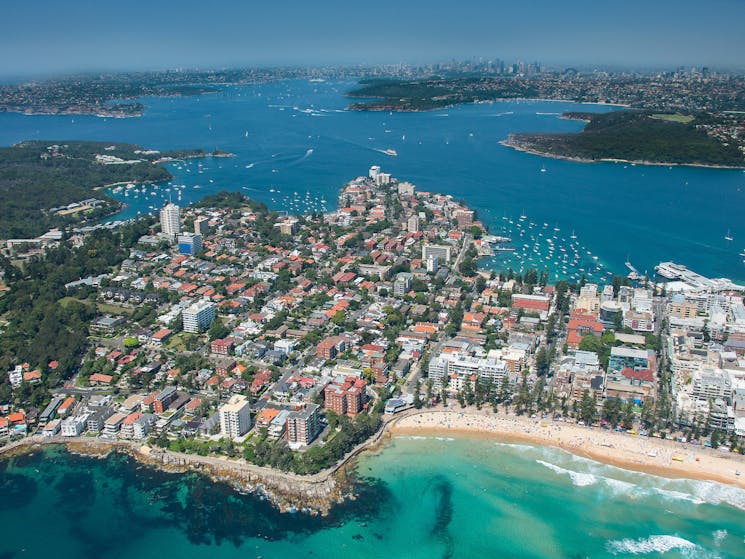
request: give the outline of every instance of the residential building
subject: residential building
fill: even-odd
[[[408,218],[407,223],[407,228],[408,232],[412,233],[416,233],[420,231],[420,220],[417,215],[413,215]]]
[[[343,353],[346,348],[346,338],[342,336],[332,336],[323,340],[318,344],[316,352],[317,356],[327,360],[334,359],[339,353]]]
[[[193,304],[182,311],[183,326],[184,332],[199,333],[207,329],[211,324],[215,317],[215,313],[216,305],[209,300],[203,299]]]
[[[162,234],[168,238],[172,242],[175,240],[180,231],[180,208],[176,204],[168,203],[160,210],[160,221]]]
[[[312,404],[306,404],[302,410],[294,411],[290,412],[287,418],[286,435],[287,440],[291,448],[306,446],[312,442],[320,430],[319,405],[310,403]]]
[[[348,415],[353,416],[362,411],[363,407],[366,383],[363,379],[351,376],[349,376],[340,381],[335,381],[324,388],[324,407],[341,415]]]
[[[178,249],[181,254],[192,255],[198,254],[202,249],[202,236],[199,234],[186,232],[178,235]]]
[[[635,349],[621,346],[611,348],[608,370],[615,372],[619,372],[626,368],[635,370],[650,369],[651,351],[644,349]]]
[[[428,375],[435,386],[441,387],[447,377],[449,382],[458,381],[474,376],[484,381],[489,381],[498,386],[509,372],[508,364],[503,360],[490,357],[482,358],[459,352],[453,353],[442,353],[429,361]]]
[[[402,272],[397,275],[396,279],[393,284],[393,291],[394,295],[400,297],[405,295],[411,288],[413,280],[413,274],[405,272]]]
[[[459,229],[466,229],[473,225],[474,221],[474,211],[470,210],[460,209],[455,212],[455,216]]]
[[[222,435],[227,437],[234,438],[244,435],[251,427],[250,403],[246,397],[241,395],[233,395],[230,399],[227,404],[223,404],[219,409],[220,427]]]
[[[78,436],[85,431],[88,414],[84,414],[82,415],[69,417],[63,420],[61,426],[61,435],[64,437],[73,437]]]
[[[168,408],[169,404],[175,400],[178,396],[178,394],[175,386],[168,386],[156,395],[153,404],[154,413],[161,414]]]
[[[426,262],[430,256],[436,256],[441,264],[444,263],[446,264],[450,262],[451,256],[451,246],[445,245],[436,245],[424,244],[422,248],[422,260]]]
[[[202,237],[206,236],[209,232],[209,218],[202,216],[196,218],[194,222],[194,233],[201,235]]]
[[[103,434],[107,437],[112,438],[117,436],[124,420],[126,419],[127,415],[120,413],[115,413],[104,421],[104,427]]]

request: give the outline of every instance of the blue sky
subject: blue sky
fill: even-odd
[[[280,64],[287,65],[428,62],[476,57],[545,62],[558,65],[670,66],[679,64],[745,68],[745,0],[616,0],[522,0],[513,2],[461,0],[384,0],[361,2],[354,0],[260,0],[131,0],[120,2],[89,0],[27,0],[8,2],[0,17],[0,75],[38,75],[101,70],[213,67]]]

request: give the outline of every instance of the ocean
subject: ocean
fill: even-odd
[[[0,558],[129,558],[185,557],[280,559],[300,557],[347,558],[508,558],[573,559],[619,557],[742,559],[745,554],[745,509],[745,491],[709,482],[666,479],[607,466],[551,448],[499,443],[485,439],[397,436],[379,452],[363,455],[358,465],[359,498],[336,507],[328,518],[312,517],[302,513],[280,513],[255,495],[243,495],[194,473],[173,475],[141,466],[130,457],[114,454],[103,460],[72,455],[55,446],[0,462]]]
[[[415,183],[420,190],[450,194],[472,206],[494,234],[512,237],[514,252],[502,252],[480,263],[486,269],[549,268],[550,279],[587,277],[595,281],[606,279],[613,273],[627,274],[626,261],[630,261],[640,273],[651,272],[657,263],[668,260],[679,262],[702,274],[744,281],[745,222],[739,219],[745,209],[745,172],[734,170],[601,163],[589,164],[543,158],[500,145],[510,132],[579,131],[583,123],[558,118],[563,111],[610,111],[611,106],[523,100],[463,106],[425,113],[347,112],[344,92],[355,87],[352,81],[313,82],[297,80],[247,86],[225,86],[220,93],[195,97],[142,99],[147,108],[144,117],[119,119],[90,116],[34,116],[0,113],[0,144],[9,145],[24,139],[129,141],[153,149],[199,148],[235,152],[236,158],[193,160],[169,165],[175,180],[157,187],[142,187],[114,194],[128,205],[119,218],[155,211],[168,199],[183,205],[220,190],[236,190],[267,203],[271,208],[292,213],[333,209],[340,186],[378,164],[398,178]],[[386,155],[386,149],[396,150],[398,157]]]
[[[466,439],[397,437],[378,454],[365,454],[358,465],[360,498],[335,508],[328,518],[278,513],[265,501],[194,474],[176,475],[150,470],[121,455],[101,460],[73,456],[54,448],[0,462],[0,559],[48,557],[66,558],[199,557],[283,558],[306,557],[468,558],[479,557],[592,559],[600,557],[737,558],[745,557],[745,491],[706,482],[664,479],[605,466],[557,450]],[[548,266],[551,279],[587,274],[592,279],[607,278],[609,272],[624,273],[629,259],[641,273],[663,260],[674,260],[704,274],[745,281],[743,262],[745,174],[736,170],[634,166],[620,163],[587,164],[541,158],[499,145],[510,132],[580,130],[581,123],[557,118],[566,110],[608,111],[613,107],[542,101],[511,101],[408,114],[346,112],[343,94],[354,82],[283,81],[269,84],[225,87],[221,93],[197,97],[144,99],[147,109],[143,118],[119,119],[78,116],[34,116],[0,113],[0,144],[9,145],[25,139],[126,141],[161,150],[198,147],[234,152],[235,158],[192,160],[168,165],[175,177],[171,184],[135,188],[115,194],[128,205],[118,218],[155,210],[169,198],[183,205],[222,189],[241,191],[275,209],[292,213],[335,208],[338,189],[374,164],[423,190],[450,194],[475,208],[492,233],[511,236],[516,250],[482,262],[482,266],[498,269]]]

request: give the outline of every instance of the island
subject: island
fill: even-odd
[[[588,123],[580,133],[530,133],[510,134],[504,145],[523,151],[544,156],[585,162],[602,161],[619,161],[646,164],[673,165],[692,165],[713,167],[738,168],[745,166],[745,157],[737,145],[728,141],[722,131],[732,124],[728,119],[706,114],[686,115],[678,113],[656,113],[645,111],[616,111],[608,113],[564,113],[563,118],[582,120]]]
[[[149,215],[115,227],[63,235],[25,260],[6,247],[1,258],[0,325],[0,454],[11,456],[45,445],[64,445],[72,452],[102,456],[120,451],[156,468],[177,472],[196,471],[264,495],[282,510],[328,513],[335,504],[355,496],[363,483],[355,469],[356,456],[385,442],[388,434],[472,433],[554,446],[628,468],[744,485],[745,413],[742,370],[737,366],[745,341],[740,330],[745,287],[723,280],[710,280],[675,263],[661,263],[654,278],[616,276],[608,285],[561,281],[550,285],[548,270],[479,271],[478,259],[512,240],[490,235],[475,211],[450,196],[428,192],[375,166],[342,186],[335,211],[283,216],[239,192],[221,192],[189,207],[163,206],[159,218]]]
[[[44,234],[53,228],[63,228],[72,224],[82,225],[98,222],[102,218],[120,209],[120,202],[102,192],[101,187],[123,185],[130,183],[156,183],[170,180],[172,176],[167,169],[156,164],[179,159],[208,156],[203,150],[182,150],[162,152],[131,144],[107,142],[36,140],[0,148],[0,189],[4,210],[0,216],[0,239],[25,239]]]

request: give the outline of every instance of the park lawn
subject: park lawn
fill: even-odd
[[[672,122],[676,122],[680,123],[687,124],[694,120],[694,117],[690,115],[684,115],[679,113],[669,114],[664,114],[660,113],[651,115],[651,117],[656,119],[661,120]]]

